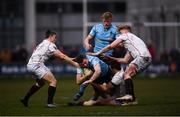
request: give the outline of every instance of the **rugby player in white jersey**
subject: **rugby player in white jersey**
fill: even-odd
[[[78,63],[75,62],[70,58],[57,49],[55,43],[57,40],[57,34],[54,32],[48,30],[45,34],[45,38],[37,47],[34,51],[28,62],[27,66],[27,70],[32,73],[36,76],[36,82],[30,89],[21,101],[25,107],[28,107],[28,102],[31,96],[41,88],[45,83],[45,81],[49,83],[48,93],[47,106],[48,107],[55,107],[58,106],[54,104],[53,100],[56,90],[57,81],[52,73],[49,68],[46,67],[44,63],[51,57],[53,56],[57,58],[73,65],[74,66],[79,67]]]
[[[117,47],[117,46],[122,45],[127,49],[127,52],[124,58],[116,58],[116,61],[120,63],[122,63],[129,64],[127,68],[125,69],[124,78],[125,82],[126,94],[125,96],[118,98],[121,100],[135,100],[134,89],[133,83],[131,78],[137,74],[137,73],[142,71],[148,67],[150,65],[151,61],[151,56],[149,50],[148,50],[146,45],[140,38],[135,35],[131,33],[131,27],[126,25],[122,26],[119,26],[118,30],[122,33],[118,36],[116,40],[109,45],[105,47],[99,51],[95,53],[88,53],[91,55],[97,56],[110,50]]]

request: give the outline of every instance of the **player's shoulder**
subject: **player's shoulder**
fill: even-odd
[[[94,28],[98,29],[99,28],[103,28],[103,24],[102,23],[98,23],[94,25]]]
[[[100,59],[98,57],[89,55],[86,55],[87,59],[90,60],[90,61]]]
[[[99,27],[104,25],[102,23],[98,23],[93,26],[99,26]]]
[[[111,28],[112,33],[113,32],[119,33],[118,30],[117,26],[113,24],[112,23],[110,30]]]
[[[111,24],[111,27],[114,29],[118,29],[116,25],[115,24]]]
[[[95,57],[96,56],[86,55],[87,59],[91,59]]]
[[[44,42],[46,46],[46,47],[51,48],[57,49],[57,45],[56,47],[55,43],[51,42],[47,40],[44,40]]]
[[[46,39],[45,39],[41,42],[46,45],[48,45],[52,43]]]

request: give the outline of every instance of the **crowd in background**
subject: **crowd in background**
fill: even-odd
[[[17,63],[26,63],[29,56],[29,54],[26,48],[22,45],[20,45],[10,48],[2,49],[0,52],[0,63],[6,64]]]
[[[19,45],[11,48],[8,48],[0,50],[0,63],[3,64],[20,63],[25,63],[25,65],[28,61],[29,56],[30,58],[31,52],[28,52],[24,45]],[[159,63],[169,65],[173,68],[172,69],[177,66],[180,62],[180,51],[178,49],[174,48],[173,48],[170,50],[169,51],[165,50],[161,53],[159,55],[156,50],[157,50],[154,44],[148,44],[148,48],[152,56],[153,62],[154,64]],[[64,46],[59,48],[61,51],[71,57],[75,57],[80,51],[84,51],[81,49],[84,48],[80,45],[76,46]],[[52,58],[51,61],[52,59],[54,63],[62,63],[56,60]],[[118,53],[117,54],[118,56]]]
[[[18,63],[27,64],[29,58],[32,53],[33,52],[28,52],[26,48],[24,48],[26,47],[22,45],[18,45],[16,46],[11,48],[7,48],[0,50],[0,64],[5,64]],[[70,57],[74,57],[78,54],[81,47],[82,46],[73,46],[75,47],[69,46],[66,46],[59,48],[62,52],[70,56]],[[51,60],[53,60],[55,62],[60,62],[58,61],[57,61],[52,58]]]

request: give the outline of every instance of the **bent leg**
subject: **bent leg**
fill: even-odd
[[[35,93],[42,87],[43,87],[45,83],[44,82],[42,79],[41,80],[37,80],[35,84],[31,86],[31,87],[27,93],[24,97],[25,98],[21,99],[21,101],[26,108],[28,106],[28,102],[31,96]]]
[[[127,95],[131,95],[133,100],[135,100],[134,87],[133,82],[131,78],[132,77],[135,75],[136,75],[137,72],[136,67],[134,64],[130,64],[129,66],[125,71],[124,75],[125,83],[126,93]]]
[[[47,103],[49,104],[53,104],[53,100],[56,90],[57,81],[52,73],[49,71],[48,73],[43,76],[43,79],[47,81],[49,84],[48,92],[48,96]]]

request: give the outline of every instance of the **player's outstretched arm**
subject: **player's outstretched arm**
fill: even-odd
[[[55,50],[53,54],[55,54],[53,55],[60,59],[78,68],[80,67],[78,63],[74,62],[73,59],[64,54],[58,50],[56,52]]]
[[[92,76],[93,73],[92,70],[86,68],[85,70],[84,68],[84,74],[82,73],[78,73],[76,76],[76,82],[79,86],[81,84]]]
[[[105,47],[99,51],[95,53],[91,52],[87,52],[86,54],[88,55],[95,56],[99,56],[99,55],[104,53],[112,49],[110,45],[109,45]]]
[[[106,55],[100,55],[100,57],[101,57],[105,60],[113,62],[119,62],[118,59],[120,58],[113,57]]]
[[[130,62],[132,59],[132,57],[130,53],[128,51],[125,56],[123,57],[125,58],[117,58],[117,62],[126,64]]]
[[[91,42],[93,39],[94,38],[90,35],[89,35],[85,38],[84,42],[84,46],[87,51],[90,51],[92,48]]]
[[[109,45],[105,47],[95,54],[98,55],[102,54],[116,47],[122,43],[124,41],[120,39],[117,39],[114,41]]]
[[[95,70],[91,78],[83,83],[83,84],[87,84],[91,83],[97,79],[100,75],[101,73],[101,69],[100,64],[96,64],[94,67],[94,71]]]

